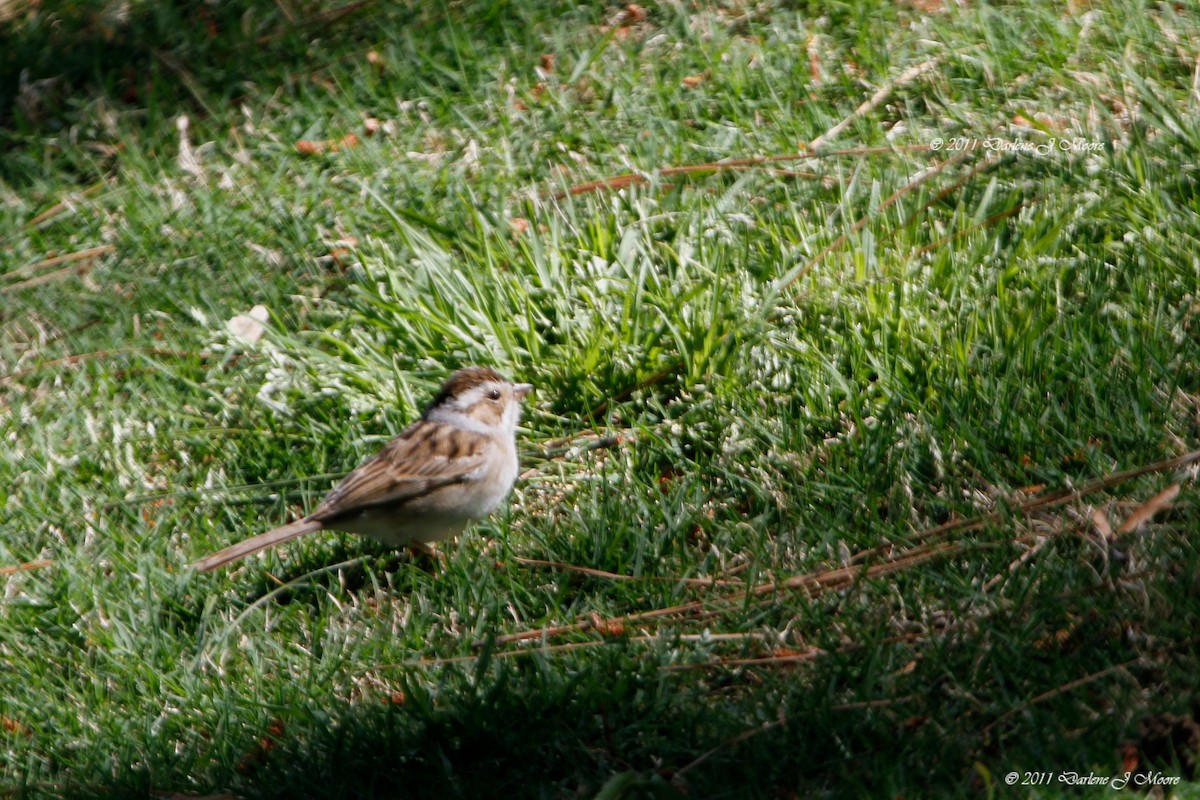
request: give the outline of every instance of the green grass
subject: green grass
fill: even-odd
[[[1095,487],[1088,482],[1200,449],[1200,131],[1195,83],[1197,12],[1187,4],[970,5],[927,12],[904,2],[646,5],[645,12],[536,0],[523,4],[247,3],[10,4],[0,19],[0,785],[4,797],[135,797],[231,793],[239,797],[482,797],[1060,796],[1062,772],[1120,776],[1128,762],[1184,781],[1175,796],[1199,797],[1191,732],[1200,721],[1200,559],[1195,466]],[[210,576],[186,568],[198,556],[303,513],[343,474],[413,419],[451,368],[486,362],[537,386],[519,439],[526,473],[507,508],[424,564],[348,534],[324,533]],[[680,173],[667,168],[791,154],[850,118],[818,158]],[[226,321],[259,303],[271,312],[264,338],[251,345],[229,334]],[[1146,501],[1175,482],[1181,493],[1137,530],[1110,535]],[[1051,141],[1101,143],[1097,151],[1002,152],[997,145]],[[1039,493],[1092,486],[1087,495],[1028,512],[1019,504]],[[339,140],[354,132],[355,146],[304,157],[296,141]],[[1006,786],[1008,772],[1056,773],[1050,786]],[[929,537],[932,527],[979,517],[983,524]],[[633,172],[645,181],[581,190]],[[854,111],[887,85],[891,93],[860,115]]]

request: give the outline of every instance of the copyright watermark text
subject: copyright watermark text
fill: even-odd
[[[1023,772],[1011,771],[1004,776],[1004,784],[1027,786],[1042,785],[1105,786],[1115,790],[1120,790],[1130,786],[1177,786],[1182,780],[1178,777],[1168,776],[1158,772],[1127,772],[1116,775],[1105,775],[1096,773],[1027,771]]]
[[[1080,137],[1066,138],[1052,137],[1043,141],[1008,140],[997,137],[980,138],[976,137],[936,137],[929,142],[930,148],[935,151],[946,150],[951,152],[983,149],[995,152],[1044,156],[1054,153],[1087,153],[1103,151],[1106,145],[1101,141],[1095,141]]]

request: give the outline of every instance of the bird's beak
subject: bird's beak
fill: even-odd
[[[514,385],[513,391],[515,396],[518,400],[523,400],[532,390],[534,388],[532,384],[524,383]]]

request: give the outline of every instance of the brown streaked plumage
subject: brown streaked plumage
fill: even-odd
[[[520,403],[532,388],[529,384],[514,384],[489,367],[471,367],[458,370],[448,379],[422,415],[371,458],[347,475],[311,514],[302,519],[242,541],[195,562],[194,567],[207,572],[255,552],[322,529],[336,529],[358,533],[396,545],[432,542],[458,535],[468,523],[491,514],[509,492],[518,472],[514,430],[519,419]]]

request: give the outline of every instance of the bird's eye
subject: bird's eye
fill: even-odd
[[[493,389],[488,394],[489,399],[494,400],[499,400],[501,396],[501,392],[499,390]]]

